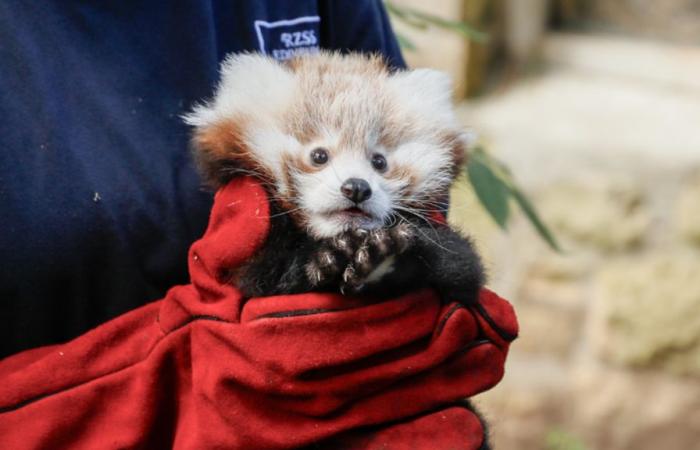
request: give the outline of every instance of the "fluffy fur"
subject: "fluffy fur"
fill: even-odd
[[[425,69],[391,72],[379,57],[322,53],[280,63],[265,56],[249,54],[229,56],[221,66],[221,80],[212,99],[196,107],[184,119],[195,128],[193,140],[196,158],[207,180],[215,187],[242,173],[259,178],[267,188],[271,201],[271,230],[267,240],[254,259],[231,274],[231,280],[248,296],[300,293],[318,289],[383,297],[429,286],[437,289],[446,300],[467,304],[475,302],[484,279],[481,263],[470,241],[434,219],[435,210],[443,209],[448,190],[464,159],[467,139],[452,110],[450,79],[442,73]],[[363,195],[357,189],[348,191],[350,180],[360,181]]]
[[[481,264],[470,243],[448,227],[434,223],[431,214],[439,208],[465,156],[466,136],[452,111],[450,78],[440,72],[424,69],[392,73],[378,56],[325,54],[300,57],[284,64],[262,55],[246,54],[229,56],[222,65],[221,80],[212,100],[196,107],[184,119],[195,127],[194,144],[197,160],[208,181],[215,187],[240,174],[254,175],[266,185],[272,201],[272,233],[257,259],[234,277],[249,295],[301,292],[316,288],[384,291],[396,295],[395,290],[414,288],[416,284],[429,285],[466,304],[474,300],[483,279]],[[348,181],[360,181],[369,194],[360,200],[346,193]],[[314,159],[314,152],[323,152],[322,162]]]
[[[196,108],[185,120],[196,127],[195,144],[199,151],[198,158],[209,181],[218,185],[236,173],[251,173],[264,179],[285,208],[300,207],[308,231],[316,238],[332,237],[348,228],[348,223],[332,213],[348,208],[348,201],[340,194],[339,185],[350,177],[364,178],[369,182],[373,195],[362,207],[373,219],[362,226],[373,228],[382,226],[396,210],[408,208],[426,209],[442,198],[463,158],[466,135],[461,129],[452,111],[450,82],[447,76],[439,72],[425,69],[406,72],[390,73],[380,58],[355,55],[324,54],[295,59],[286,66],[264,56],[248,54],[231,56],[222,65],[222,78],[212,101]],[[308,159],[309,152],[318,147],[329,149],[331,163],[321,168],[312,167]],[[369,157],[376,153],[384,155],[390,163],[385,174],[375,173],[369,164]]]

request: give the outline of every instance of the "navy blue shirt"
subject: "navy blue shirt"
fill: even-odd
[[[186,250],[205,228],[212,199],[192,167],[188,149],[189,130],[179,118],[194,102],[211,95],[220,60],[229,52],[262,51],[281,59],[320,48],[384,53],[394,66],[404,65],[380,0],[208,1],[147,2],[132,0],[66,1],[36,1],[6,0],[0,3],[0,357],[32,347],[68,340],[117,315],[163,296],[168,287],[188,282]]]

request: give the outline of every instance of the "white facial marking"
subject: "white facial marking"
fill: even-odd
[[[299,195],[299,206],[308,213],[309,226],[316,237],[330,237],[352,228],[373,229],[381,227],[388,219],[392,211],[391,195],[382,176],[373,169],[370,160],[371,156],[361,151],[332,152],[328,163],[314,173],[300,173],[295,176],[296,185]],[[366,180],[372,192],[369,198],[357,205],[343,195],[341,188],[344,182],[351,178],[356,178]]]

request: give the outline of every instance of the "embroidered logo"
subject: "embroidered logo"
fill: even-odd
[[[320,16],[305,16],[294,19],[269,22],[257,19],[254,24],[261,52],[266,53],[279,60],[285,60],[304,53],[315,53],[319,51]]]

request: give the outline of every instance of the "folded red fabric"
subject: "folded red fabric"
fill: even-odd
[[[229,449],[348,448],[431,448],[478,449],[484,437],[477,415],[457,402],[494,386],[502,378],[508,346],[517,333],[517,323],[511,305],[493,293],[483,289],[479,304],[467,309],[455,303],[444,305],[430,289],[381,302],[324,293],[245,299],[235,287],[223,281],[227,270],[242,263],[253,254],[268,233],[268,202],[263,188],[251,178],[238,178],[218,192],[206,234],[190,248],[189,260],[191,284],[172,288],[165,298],[123,315],[65,344],[31,350],[0,361],[0,448],[17,449],[57,448],[86,449],[130,448]]]

